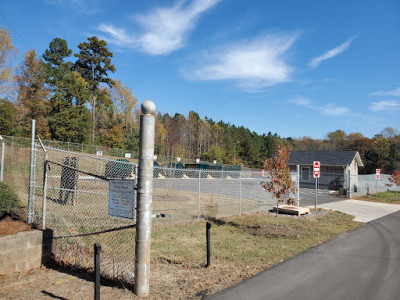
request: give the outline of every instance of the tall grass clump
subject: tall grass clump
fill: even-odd
[[[17,204],[18,202],[18,198],[16,194],[12,188],[6,184],[2,182],[0,182],[0,218],[6,214],[11,212]]]

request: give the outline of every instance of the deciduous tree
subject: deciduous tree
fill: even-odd
[[[46,78],[44,63],[37,59],[35,50],[29,50],[24,56],[24,60],[19,67],[16,79],[18,87],[18,120],[24,134],[29,135],[32,119],[36,119],[36,132],[44,138],[49,138],[49,128],[47,119],[50,107],[48,99],[49,91],[45,86]]]
[[[270,179],[265,182],[263,186],[267,191],[271,193],[276,200],[276,226],[278,226],[278,208],[279,202],[283,202],[286,201],[286,203],[291,204],[295,203],[295,199],[290,195],[290,193],[294,194],[296,192],[295,183],[291,179],[290,169],[286,164],[288,160],[289,156],[289,152],[283,144],[284,143],[278,143],[274,155],[270,158],[265,161],[264,167],[267,171],[269,175]]]
[[[396,199],[397,197],[397,190],[399,186],[400,188],[400,169],[396,170],[394,170],[391,176],[390,178],[389,176],[389,181],[396,185],[397,186],[396,191]]]
[[[18,52],[12,42],[11,36],[7,28],[0,26],[0,97],[4,99],[9,98],[11,92],[13,79],[13,73],[14,71],[12,61]]]

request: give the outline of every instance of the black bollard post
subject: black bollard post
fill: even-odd
[[[210,265],[210,234],[211,224],[210,222],[206,222],[206,233],[207,249],[207,262],[206,267],[209,267]]]
[[[100,258],[101,246],[99,243],[95,243],[94,246],[94,258],[95,278],[95,288],[94,299],[96,300],[100,300]]]

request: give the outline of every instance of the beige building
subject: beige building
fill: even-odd
[[[299,165],[300,169],[300,186],[312,188],[315,187],[315,180],[313,176],[313,161],[320,161],[320,169],[319,188],[333,190],[348,189],[349,179],[348,175],[350,171],[350,185],[352,189],[352,192],[357,191],[358,183],[358,167],[364,167],[358,151],[291,151],[287,165],[290,167],[291,171],[296,171],[296,166]]]

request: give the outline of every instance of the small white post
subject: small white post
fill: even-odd
[[[297,178],[296,187],[296,198],[298,206],[300,206],[300,165],[296,165]]]
[[[4,170],[5,154],[5,140],[0,135],[0,138],[2,146],[1,161],[0,177],[0,181],[3,182],[4,182]]]

